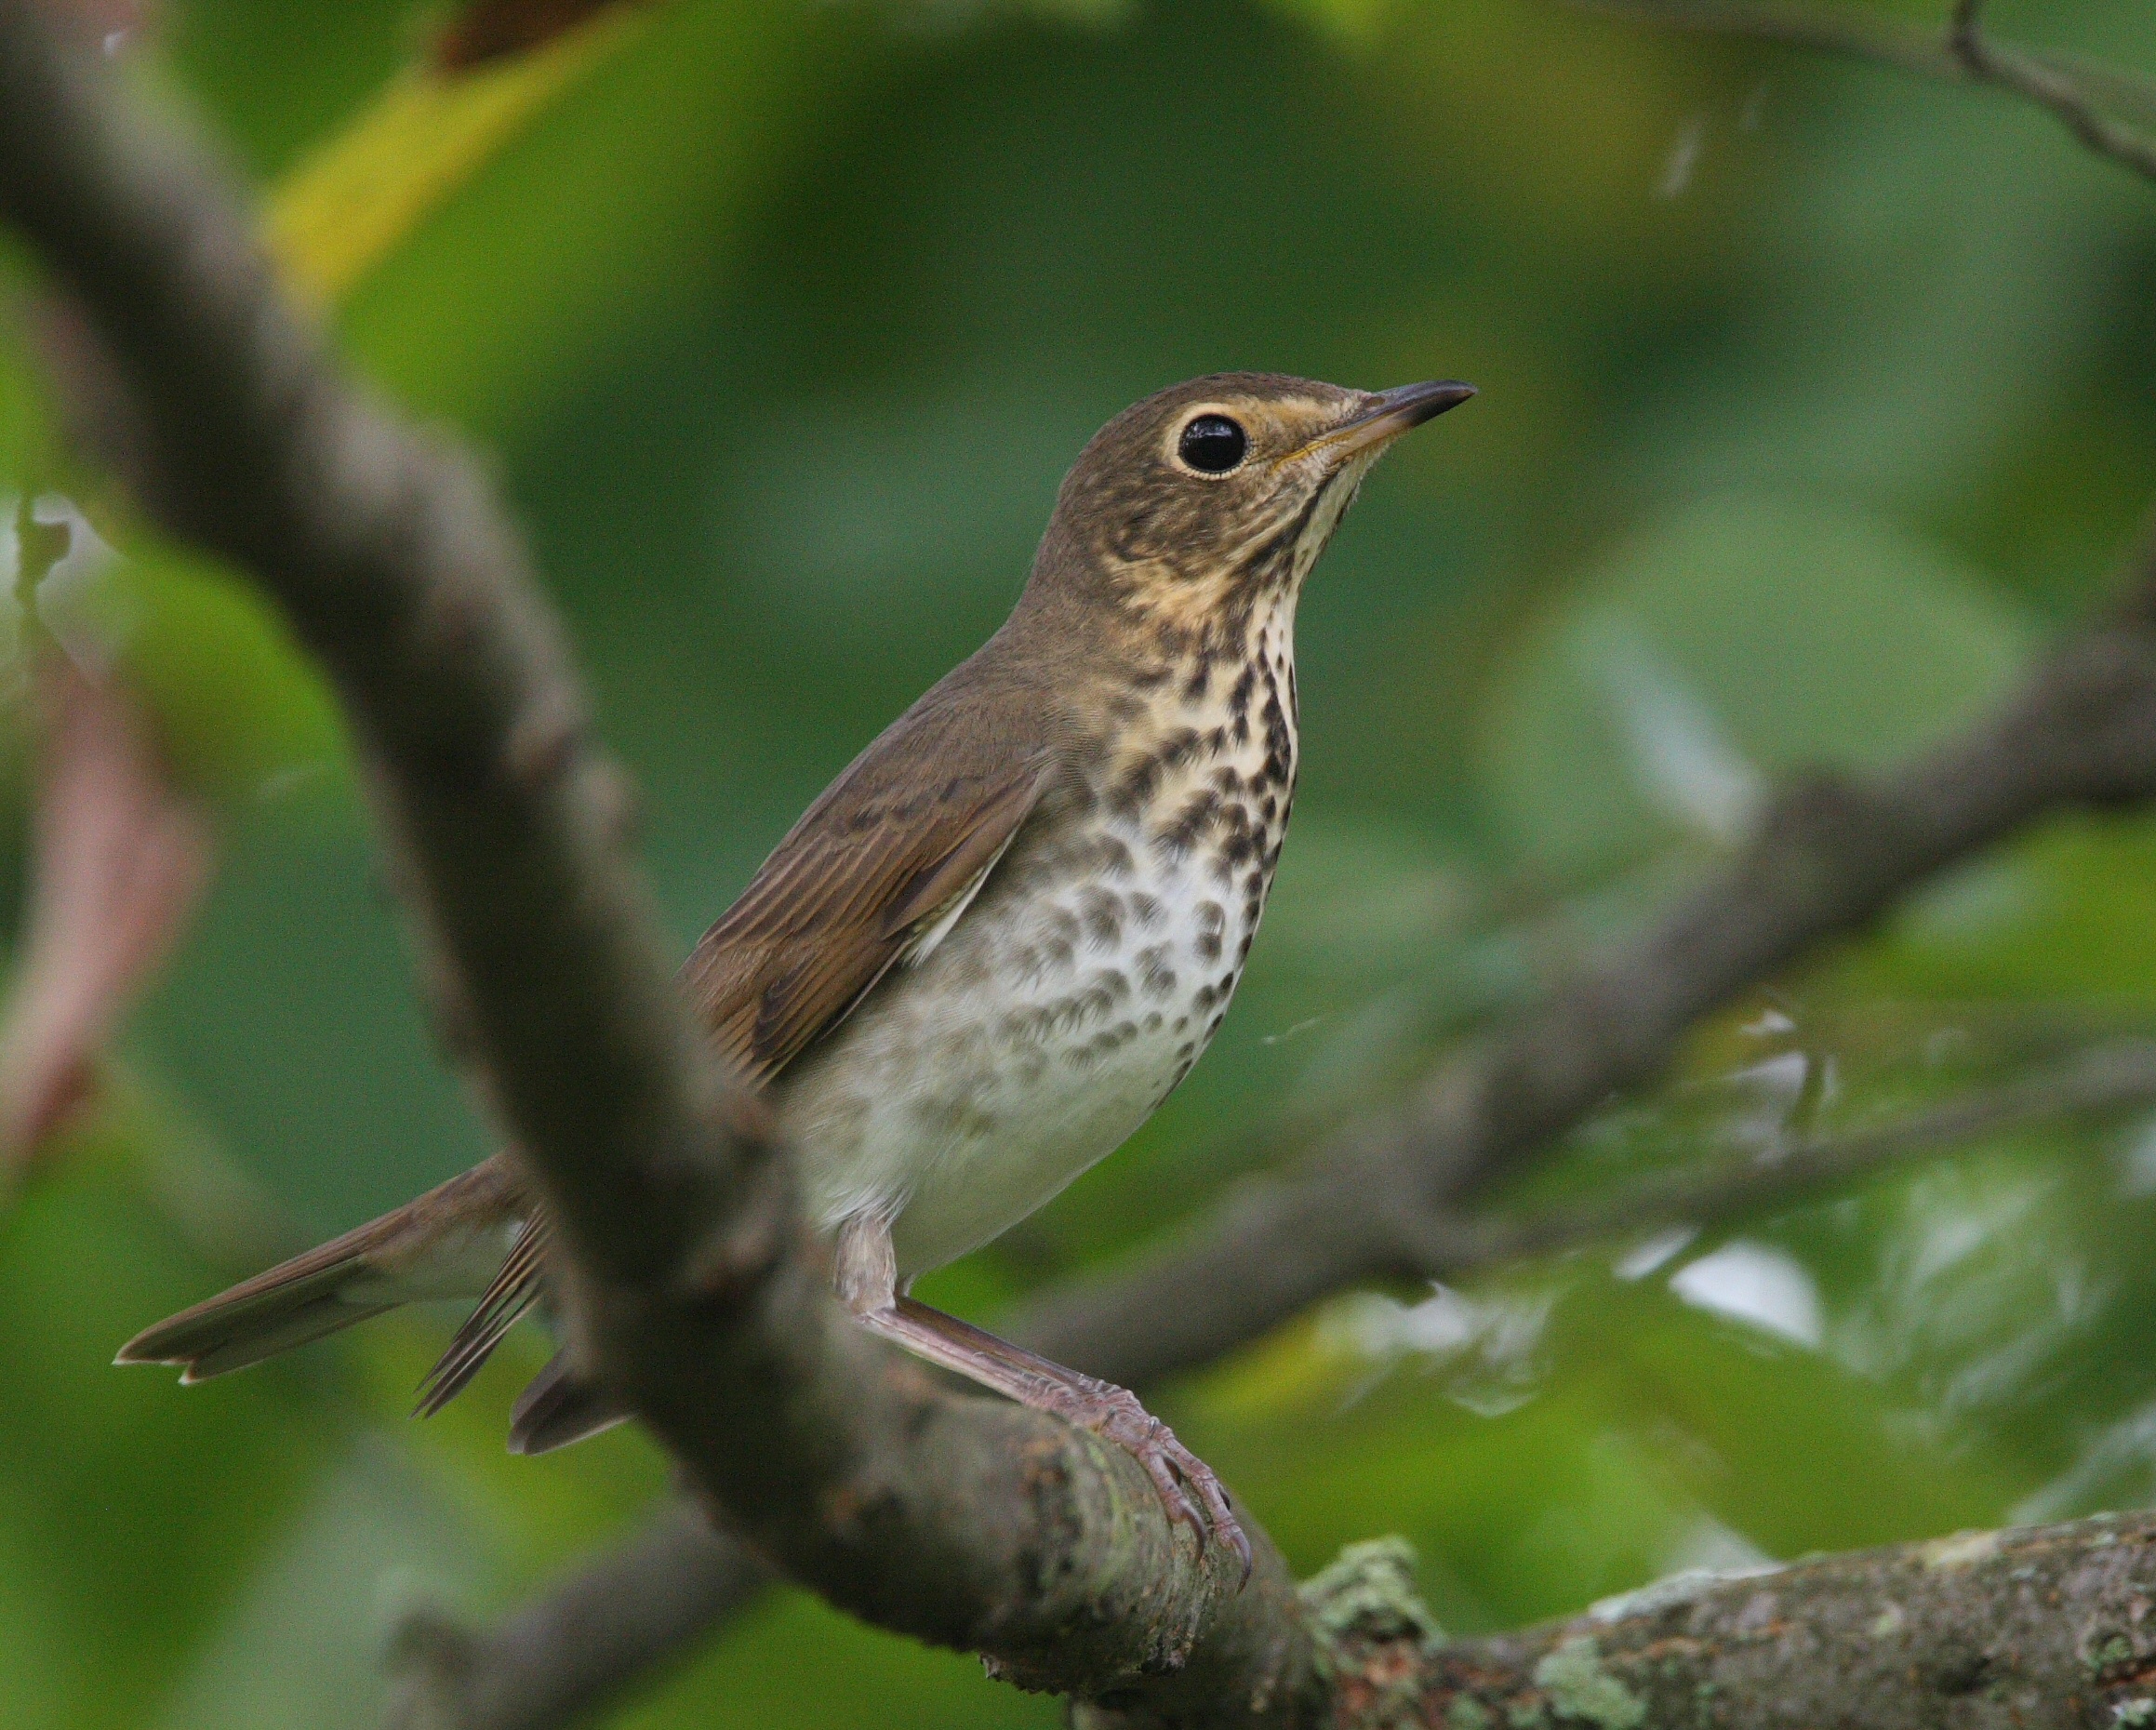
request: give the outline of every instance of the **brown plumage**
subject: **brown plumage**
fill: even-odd
[[[1111,1436],[1146,1463],[1172,1512],[1244,1548],[1218,1481],[1126,1393],[1044,1361],[907,1298],[910,1280],[1001,1231],[1121,1142],[1182,1078],[1219,1025],[1256,930],[1292,807],[1298,748],[1292,623],[1299,588],[1372,463],[1394,436],[1472,393],[1449,382],[1374,394],[1271,375],[1228,373],[1177,386],[1120,415],[1089,444],[1065,482],[1025,592],[1003,630],[886,729],[810,807],[686,961],[682,981],[718,1046],[761,1087],[799,1158],[810,1218],[834,1243],[836,1288],[862,1324],[978,1382]],[[439,1409],[546,1287],[548,1220],[499,1155],[392,1214],[146,1331],[121,1351],[121,1361],[180,1364],[190,1381],[239,1367],[418,1297],[480,1294],[480,1303],[422,1386],[420,1411]],[[616,1414],[559,1356],[518,1402],[511,1445],[538,1452],[602,1429]]]

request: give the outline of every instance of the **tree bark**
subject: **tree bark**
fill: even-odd
[[[2066,1730],[2156,1723],[2156,1515],[2144,1512],[2003,1533],[1974,1533],[1733,1577],[1683,1576],[1568,1619],[1498,1636],[1445,1642],[1413,1595],[1399,1547],[1360,1545],[1304,1590],[1327,1643],[1335,1726],[1419,1726],[1449,1730]]]

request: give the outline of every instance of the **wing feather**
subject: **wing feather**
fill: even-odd
[[[939,774],[927,791],[907,792],[893,765],[857,764],[782,843],[731,910],[707,932],[685,968],[685,978],[718,1044],[757,1082],[768,1081],[836,1024],[938,920],[969,897],[999,859],[1042,795],[1047,772],[1040,755],[1027,755]]]

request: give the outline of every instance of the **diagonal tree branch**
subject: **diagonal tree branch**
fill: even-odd
[[[247,225],[190,148],[51,39],[33,0],[0,1],[0,210],[79,299],[111,351],[147,429],[146,498],[170,524],[254,573],[281,603],[351,710],[419,930],[441,1013],[565,1232],[561,1294],[583,1365],[644,1419],[759,1552],[839,1605],[884,1627],[987,1655],[997,1672],[1024,1685],[1118,1701],[1164,1723],[1298,1723],[1321,1710],[1325,1690],[1310,1624],[1277,1553],[1262,1539],[1245,1589],[1234,1555],[1169,1524],[1143,1470],[1123,1451],[1016,1405],[952,1396],[850,1324],[792,1218],[790,1166],[706,1048],[662,962],[645,891],[620,845],[619,778],[590,741],[583,697],[514,539],[466,461],[403,428],[341,379],[283,304]]]

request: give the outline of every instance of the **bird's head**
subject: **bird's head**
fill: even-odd
[[[1375,393],[1271,373],[1226,373],[1198,379],[1165,390],[1116,416],[1088,443],[1063,483],[1035,578],[1097,585],[1125,608],[1165,621],[1196,624],[1245,609],[1265,595],[1295,591],[1323,551],[1371,465],[1398,436],[1474,395],[1473,386],[1451,381],[1421,382]]]

